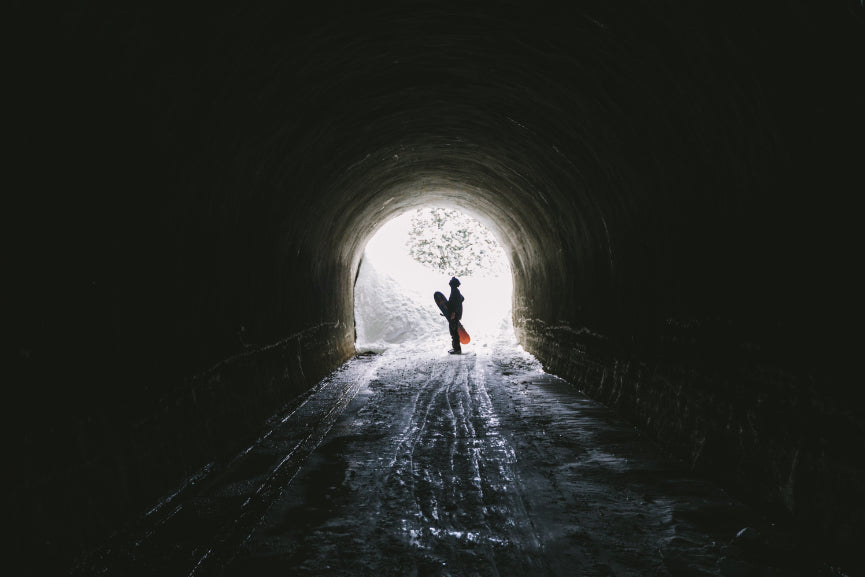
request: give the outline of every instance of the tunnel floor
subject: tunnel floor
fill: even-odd
[[[462,357],[445,354],[446,334],[440,343],[421,343],[353,359],[272,420],[263,436],[229,463],[208,466],[105,547],[78,561],[76,573],[211,575],[474,575],[478,576],[531,575],[831,575],[832,569],[807,556],[790,534],[673,459],[605,407],[583,396],[567,383],[542,371],[538,362],[505,336],[489,346],[468,345]]]

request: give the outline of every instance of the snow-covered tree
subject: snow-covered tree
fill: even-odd
[[[479,274],[495,276],[504,272],[505,257],[504,252],[491,233],[481,223],[457,210],[441,208],[427,208],[418,210],[411,220],[407,245],[410,255],[417,261],[447,275],[454,276],[465,276]]]

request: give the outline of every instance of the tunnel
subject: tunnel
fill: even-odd
[[[458,208],[481,220],[502,241],[514,275],[513,322],[518,340],[546,369],[611,408],[692,468],[786,523],[833,558],[850,564],[865,536],[865,424],[858,377],[860,230],[856,201],[865,189],[865,77],[862,70],[864,10],[858,0],[728,3],[654,2],[419,2],[223,4],[161,8],[94,3],[43,13],[17,5],[8,136],[13,146],[7,202],[7,319],[6,442],[11,454],[7,505],[17,528],[13,545],[37,566],[64,568],[199,470],[241,448],[277,409],[303,393],[355,354],[354,283],[365,244],[382,224],[409,209],[430,205]]]

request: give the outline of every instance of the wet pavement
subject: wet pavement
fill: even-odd
[[[136,523],[78,562],[76,574],[104,572],[127,575],[474,576],[581,575],[585,576],[702,575],[742,576],[839,575],[845,574],[806,555],[787,533],[665,453],[605,407],[583,396],[567,383],[547,373],[508,336],[486,346],[469,345],[462,356],[449,356],[438,343],[419,343],[353,359],[272,420],[260,439],[228,464],[205,468]]]

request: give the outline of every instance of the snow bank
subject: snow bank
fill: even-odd
[[[357,330],[357,349],[374,350],[385,348],[389,345],[400,344],[427,338],[447,332],[447,325],[439,313],[432,296],[435,289],[429,289],[429,295],[425,298],[414,288],[390,274],[382,272],[371,259],[365,257],[360,269],[355,290],[355,314]]]

